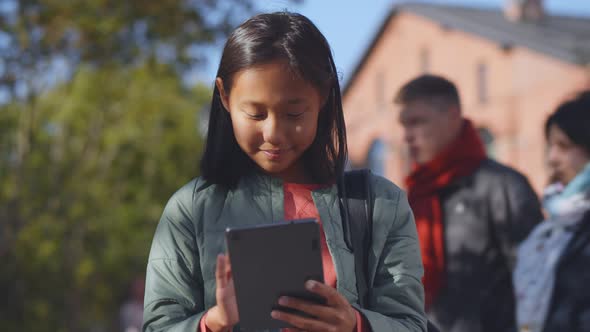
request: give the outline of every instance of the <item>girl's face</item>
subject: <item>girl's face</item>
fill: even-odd
[[[566,134],[556,125],[552,125],[549,129],[548,136],[548,163],[551,170],[551,178],[560,182],[565,185],[575,178],[576,175],[581,172],[587,163],[590,162],[590,155],[580,146],[572,142]]]
[[[318,90],[309,83],[293,74],[284,62],[277,61],[242,70],[234,75],[231,91],[224,91],[222,79],[218,78],[216,82],[225,109],[229,111],[237,143],[246,154],[262,169],[268,174],[282,178],[286,182],[304,183],[310,181],[305,171],[301,157],[314,141],[318,125],[318,118],[323,99]]]

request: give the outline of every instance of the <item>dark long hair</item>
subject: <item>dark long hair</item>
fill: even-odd
[[[559,105],[555,112],[548,117],[545,126],[545,136],[548,139],[551,126],[555,125],[566,134],[569,139],[575,144],[583,148],[590,155],[590,89],[578,94],[576,97]]]
[[[306,169],[317,184],[333,182],[342,174],[347,156],[346,134],[339,83],[330,47],[326,39],[312,22],[303,15],[286,12],[279,12],[268,14],[260,14],[249,19],[232,32],[225,45],[216,77],[222,79],[225,91],[230,92],[235,74],[245,69],[279,60],[286,62],[291,71],[318,89],[325,101],[319,114],[317,133],[313,143],[302,156]],[[236,141],[229,113],[223,108],[219,90],[215,87],[212,99],[206,144],[201,164],[201,174],[208,182],[233,187],[241,177],[257,171],[257,166],[241,149]]]

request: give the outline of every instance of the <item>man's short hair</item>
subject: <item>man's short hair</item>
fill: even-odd
[[[456,86],[450,81],[440,76],[432,75],[422,75],[406,83],[398,92],[393,101],[397,104],[406,104],[418,101],[430,102],[438,105],[442,105],[447,107],[452,106],[460,107],[460,98]]]

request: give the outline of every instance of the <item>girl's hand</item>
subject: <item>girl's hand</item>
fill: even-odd
[[[217,256],[216,275],[216,299],[217,305],[208,310],[205,323],[209,329],[215,332],[229,331],[239,322],[239,318],[233,279],[231,271],[231,265],[229,259],[226,255],[221,254]]]
[[[292,297],[281,297],[279,300],[279,305],[299,310],[317,318],[307,318],[296,314],[292,314],[277,310],[272,311],[271,316],[276,319],[284,321],[292,325],[297,329],[312,332],[325,332],[338,331],[351,332],[355,331],[357,322],[355,309],[350,305],[346,299],[333,288],[320,282],[312,281],[307,281],[306,288],[310,291],[315,293],[326,299],[326,305],[321,305],[312,303]]]

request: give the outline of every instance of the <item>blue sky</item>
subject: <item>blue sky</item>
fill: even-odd
[[[333,51],[337,68],[341,75],[341,80],[346,81],[393,4],[400,2],[393,0],[306,0],[300,5],[294,5],[286,0],[259,0],[259,10],[266,12],[286,9],[302,13],[310,18],[324,34],[330,43]],[[544,0],[545,8],[552,14],[562,14],[590,16],[590,0]],[[201,69],[192,79],[200,80],[208,84],[212,82],[216,71],[222,45],[219,45],[208,50],[208,64]],[[425,2],[447,4],[457,4],[493,8],[501,8],[504,4],[505,0],[432,0]]]

